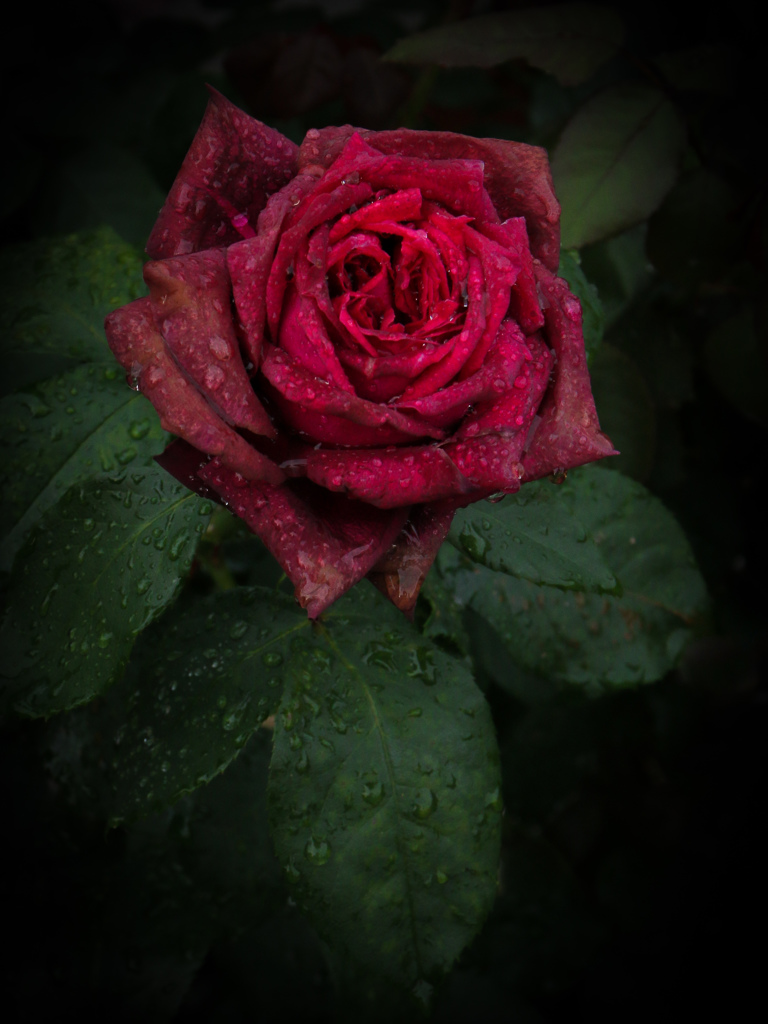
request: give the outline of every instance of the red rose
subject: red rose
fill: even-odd
[[[372,132],[346,127],[309,131],[301,147],[245,114],[216,92],[149,239],[145,278],[151,294],[111,313],[105,325],[114,354],[158,411],[165,428],[180,438],[162,464],[197,488],[205,483],[260,536],[295,585],[297,598],[313,618],[366,574],[400,607],[409,611],[457,508],[499,492],[514,493],[523,482],[612,454],[612,445],[600,432],[587,372],[578,301],[556,274],[559,249],[559,211],[544,150],[513,142],[411,130]]]

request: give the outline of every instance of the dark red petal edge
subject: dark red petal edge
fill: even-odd
[[[139,389],[152,403],[159,414],[163,429],[182,437],[200,451],[219,456],[225,464],[250,479],[264,479],[276,485],[284,479],[284,474],[275,464],[257,451],[219,417],[193,385],[186,379],[165,347],[163,340],[154,323],[151,298],[144,297],[116,310],[106,318],[105,327],[108,342],[115,356]]]
[[[449,530],[454,514],[460,503],[449,500],[414,507],[395,542],[368,574],[368,579],[396,606],[411,618],[423,582]]]
[[[282,188],[295,175],[298,147],[280,133],[246,114],[214,89],[209,88],[210,98],[203,119],[150,235],[146,249],[151,258],[158,259],[229,245],[243,237],[242,224],[254,226],[268,196]],[[232,224],[236,217],[241,227]]]
[[[241,357],[239,344],[232,322],[231,289],[224,251],[218,249],[145,264],[144,279],[149,287],[154,319],[166,345],[185,374],[194,382],[223,419],[232,425],[259,434],[275,436],[275,428],[255,394]]]
[[[296,598],[311,618],[315,618],[370,571],[392,544],[406,521],[408,509],[385,511],[326,492],[305,481],[294,481],[281,487],[250,483],[229,470],[215,458],[200,470],[200,477],[216,491],[230,509],[256,533],[275,557],[294,585]]]
[[[485,163],[484,183],[494,205],[502,220],[520,215],[525,218],[533,255],[554,272],[559,265],[560,207],[555,197],[547,153],[539,147],[505,140],[474,138],[449,132],[438,132],[404,129],[374,132],[348,126],[327,128],[305,139],[300,148],[298,162],[300,168],[314,166],[328,168],[339,155],[351,136],[356,132],[371,146],[383,153],[434,159],[458,159],[481,160]]]
[[[592,393],[583,339],[581,305],[569,290],[567,283],[539,264],[535,269],[544,311],[546,337],[555,354],[554,380],[538,411],[539,422],[523,460],[524,480],[531,480],[617,454],[609,438],[601,432]]]

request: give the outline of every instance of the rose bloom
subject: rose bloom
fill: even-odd
[[[613,454],[611,442],[600,432],[587,370],[579,303],[556,273],[559,259],[559,214],[545,150],[509,141],[406,129],[372,132],[347,126],[308,131],[300,147],[213,92],[207,111],[148,241],[144,275],[150,294],[115,311],[105,321],[109,344],[131,380],[153,403],[165,428],[178,438],[158,461],[192,489],[218,497],[262,539],[296,587],[296,598],[314,618],[365,575],[408,614],[457,509],[484,498],[517,492],[522,483]]]

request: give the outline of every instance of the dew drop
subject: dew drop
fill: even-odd
[[[304,853],[307,860],[311,863],[318,866],[325,864],[330,859],[331,853],[331,849],[328,843],[313,836],[311,836],[305,846]]]
[[[365,783],[362,790],[362,799],[371,806],[378,806],[381,802],[384,796],[384,790],[380,780],[373,783]]]
[[[438,803],[436,794],[430,788],[422,788],[417,791],[412,806],[412,812],[419,820],[424,820],[431,816],[437,808]]]

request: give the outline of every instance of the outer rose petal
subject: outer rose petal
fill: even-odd
[[[531,354],[517,325],[506,320],[499,331],[494,345],[480,369],[474,374],[422,398],[395,402],[396,407],[407,410],[413,410],[437,426],[446,427],[466,415],[469,407],[481,402],[498,401],[501,395],[512,389],[518,393],[520,388],[515,389],[515,383],[519,378],[525,361],[531,359]]]
[[[471,138],[460,134],[403,129],[375,132],[348,126],[325,129],[305,138],[299,153],[299,168],[318,164],[327,169],[341,152],[349,138],[356,132],[371,146],[383,153],[434,159],[458,159],[481,160],[485,163],[484,183],[494,205],[502,220],[518,216],[525,217],[533,254],[554,272],[559,265],[560,207],[554,194],[547,153],[542,148],[504,140]]]
[[[258,218],[258,234],[254,237],[232,245],[227,250],[227,259],[237,311],[245,332],[245,344],[251,360],[257,369],[260,364],[266,317],[266,289],[279,236],[285,217],[313,187],[316,179],[307,175],[299,175],[280,192],[270,197]]]
[[[383,511],[321,490],[302,480],[280,487],[248,483],[214,460],[199,471],[199,476],[221,496],[236,515],[245,521],[270,550],[294,584],[296,598],[311,618],[315,618],[339,597],[368,573],[392,544],[407,518],[408,509]]]
[[[401,507],[464,495],[475,489],[470,481],[462,475],[456,465],[440,446],[424,446],[388,448],[373,451],[365,449],[312,450],[307,453],[306,473],[309,478],[330,491],[340,491],[382,509]]]
[[[267,349],[261,371],[277,393],[279,407],[283,416],[294,430],[302,433],[314,441],[329,444],[384,445],[428,437],[441,439],[445,434],[416,414],[404,413],[392,407],[368,401],[319,378],[301,366],[287,353],[270,345]]]
[[[243,236],[232,223],[233,215],[244,214],[250,224],[254,225],[269,196],[284,186],[295,175],[298,147],[279,132],[247,115],[214,89],[209,89],[211,95],[204,117],[152,231],[146,249],[153,260],[232,244]]]
[[[411,617],[423,582],[447,534],[458,504],[450,500],[430,504],[414,506],[405,525],[392,546],[368,574],[368,579],[402,611]]]
[[[541,420],[523,459],[525,480],[537,479],[559,470],[576,467],[617,453],[608,437],[600,431],[587,367],[582,330],[582,316],[580,302],[570,292],[565,281],[552,274],[544,267],[537,266],[536,275],[542,295],[547,337],[556,355],[555,378],[538,411]]]
[[[281,470],[224,423],[190,382],[185,378],[168,352],[154,324],[150,298],[141,298],[117,310],[107,317],[105,327],[109,344],[118,361],[138,382],[139,389],[149,398],[158,412],[164,429],[182,437],[200,451],[219,456],[225,465],[251,479],[262,479],[278,485],[285,477]]]
[[[274,437],[275,428],[255,394],[241,360],[239,346],[232,322],[231,291],[225,253],[221,250],[210,250],[188,256],[146,264],[143,277],[149,287],[154,319],[167,346],[184,372],[190,377],[227,422],[255,433]]]

